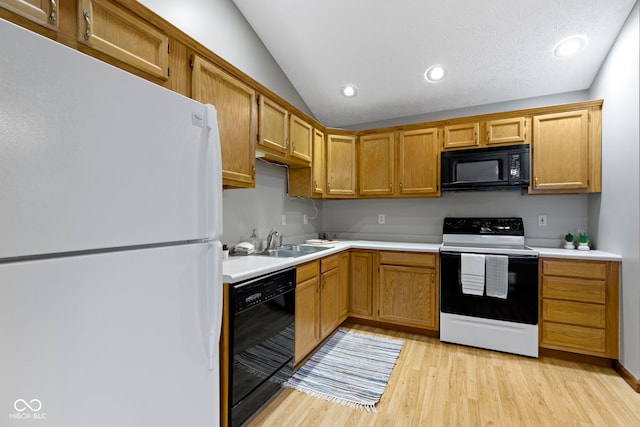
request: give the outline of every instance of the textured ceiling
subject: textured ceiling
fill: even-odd
[[[588,89],[636,0],[453,0],[449,1],[423,0],[233,0],[318,120],[328,126],[337,127],[492,103]],[[587,48],[573,57],[555,58],[551,51],[558,41],[576,34],[587,35]],[[424,71],[433,64],[442,64],[446,71],[445,79],[436,83],[425,82]],[[345,83],[353,83],[360,89],[357,97],[348,99],[339,92]]]

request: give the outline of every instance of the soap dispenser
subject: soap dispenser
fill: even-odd
[[[256,250],[259,250],[258,245],[258,241],[256,233],[256,229],[254,228],[250,237],[250,242]]]

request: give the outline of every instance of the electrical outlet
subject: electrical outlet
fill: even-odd
[[[286,214],[282,214],[281,225],[285,226],[286,224]]]
[[[386,218],[385,219],[385,214],[378,214],[378,223],[381,224],[385,224]]]
[[[309,219],[307,214],[304,214],[303,217],[303,224],[308,224]]]
[[[538,215],[538,226],[542,227],[546,227],[547,225],[547,215]]]

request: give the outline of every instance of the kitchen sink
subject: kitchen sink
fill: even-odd
[[[321,247],[305,245],[299,245],[286,245],[278,248],[270,249],[260,252],[254,253],[254,255],[262,256],[281,257],[297,257],[323,251],[331,248],[329,247]]]

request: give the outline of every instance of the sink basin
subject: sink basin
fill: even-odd
[[[330,249],[330,247],[322,247],[303,245],[287,245],[282,247],[271,249],[266,250],[261,252],[254,253],[254,255],[262,256],[281,257],[297,257]]]

